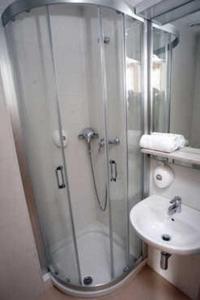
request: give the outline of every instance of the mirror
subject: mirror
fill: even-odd
[[[183,134],[188,142],[188,146],[195,148],[200,148],[200,21],[200,12],[193,14],[178,20],[173,24],[180,33],[179,43],[173,48],[168,46],[175,37],[171,34],[153,27],[153,47],[152,70],[152,131],[163,132],[167,132]]]
[[[170,56],[171,50],[169,46],[173,38],[170,33],[161,30],[153,27],[153,36],[152,41],[153,45],[152,68],[151,78],[152,88],[153,109],[152,112],[153,116],[152,117],[152,131],[163,132],[169,132],[170,108],[170,101],[169,88],[170,80],[169,82],[170,68],[171,63],[170,60]]]

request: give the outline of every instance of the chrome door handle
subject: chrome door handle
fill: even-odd
[[[109,180],[116,182],[118,174],[117,168],[117,164],[116,161],[112,160],[110,160],[110,165],[111,175],[111,179]]]
[[[65,184],[63,172],[63,166],[58,166],[55,171],[56,173],[57,184],[59,189],[61,189],[65,188]]]

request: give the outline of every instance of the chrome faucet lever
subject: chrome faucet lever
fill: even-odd
[[[170,202],[171,205],[168,208],[168,215],[172,215],[177,212],[178,213],[182,212],[181,211],[181,207],[182,201],[181,197],[177,196],[175,196]]]
[[[115,139],[110,139],[108,140],[108,144],[112,146],[113,145],[119,145],[120,143],[120,139],[117,137],[113,138]],[[98,144],[99,144],[98,151],[99,153],[103,147],[104,149],[105,143],[105,139],[103,138],[101,138]]]

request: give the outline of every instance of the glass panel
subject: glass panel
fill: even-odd
[[[143,173],[142,156],[140,151],[139,142],[140,138],[143,133],[143,112],[142,83],[141,79],[143,67],[142,55],[143,51],[143,23],[128,17],[126,19],[126,81],[127,103],[127,119],[128,153],[128,195],[129,211],[136,203],[142,199],[142,187]],[[129,246],[130,258],[132,258],[132,263],[138,259],[141,255],[141,246],[142,244],[131,224],[129,222],[130,226]]]
[[[13,65],[17,96],[17,100],[29,170],[48,258],[49,269],[63,282],[86,286],[102,285],[122,275],[132,267],[141,253],[140,243],[129,224],[129,210],[141,197],[141,157],[139,153],[138,142],[142,131],[141,108],[141,75],[142,25],[137,21],[127,18],[126,23],[123,15],[109,9],[101,9],[94,6],[72,5],[52,5],[47,8],[33,9],[30,14],[25,13],[16,18],[15,23],[10,23],[6,28],[8,43]],[[59,136],[59,124],[64,136],[62,148]],[[72,203],[73,219],[70,213],[70,198]],[[64,171],[67,164],[68,177],[67,179]],[[66,185],[68,178],[69,185],[64,187],[62,176]],[[125,51],[125,26],[126,30],[126,54]],[[114,255],[114,271],[112,267],[113,257]],[[76,251],[76,240],[79,252]],[[124,81],[127,72],[127,82]]]
[[[81,278],[83,285],[87,285],[87,278],[89,277],[90,286],[99,285],[107,283],[111,280],[110,269],[110,256],[108,218],[108,207],[105,212],[100,209],[98,198],[103,208],[106,200],[106,184],[107,176],[106,172],[104,123],[101,72],[101,65],[99,29],[98,8],[93,6],[65,5],[53,5],[50,9],[57,78],[63,128],[67,132],[68,140],[68,145],[65,151],[67,162],[70,189],[71,193],[74,218],[77,236],[77,242],[79,251],[81,272]],[[84,138],[84,132],[88,133],[88,128],[93,129],[96,134],[90,141]]]
[[[56,102],[56,95],[55,76],[53,69],[46,10],[44,7],[19,16],[14,23],[10,23],[6,29],[9,50],[13,65],[17,96],[17,101],[24,139],[24,145],[26,152],[30,176],[42,231],[48,256],[48,266],[51,271],[65,282],[70,282],[75,284],[79,284],[79,278],[72,231],[66,188],[62,187],[63,180],[62,179],[63,164],[59,134],[59,129]],[[62,246],[66,244],[70,244],[68,248]],[[56,173],[56,169],[58,178],[59,182],[57,182]],[[66,177],[64,180],[66,186]]]
[[[170,69],[171,59],[169,59],[171,50],[169,46],[171,39],[171,35],[168,33],[158,29],[153,28],[153,46],[152,69],[152,92],[153,102],[152,131],[161,132],[169,132],[169,127],[170,99],[169,95],[170,81],[170,73],[169,75]]]
[[[123,15],[120,14],[107,9],[102,9],[102,20],[104,40],[105,63],[107,84],[107,128],[109,152],[110,178],[110,190],[111,212],[113,236],[114,273],[114,277],[120,276],[123,272],[127,264],[127,247],[128,243],[127,226],[128,222],[127,217],[127,158],[126,135],[126,117],[124,79],[124,44],[123,21]]]

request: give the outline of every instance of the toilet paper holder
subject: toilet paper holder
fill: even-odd
[[[161,165],[156,167],[153,173],[154,182],[157,187],[163,189],[161,188],[166,188],[170,186],[174,180],[174,173],[172,169],[166,163],[162,163]]]

